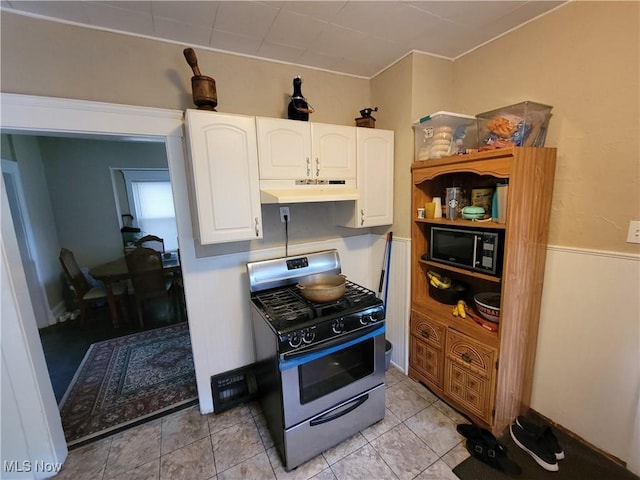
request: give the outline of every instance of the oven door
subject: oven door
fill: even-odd
[[[289,354],[278,362],[282,381],[283,408],[285,428],[293,426],[375,387],[384,383],[385,353],[385,327],[383,323],[364,333],[356,332],[329,343],[321,349],[312,349],[308,352]]]

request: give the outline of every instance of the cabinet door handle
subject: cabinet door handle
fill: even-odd
[[[320,165],[318,157],[316,157],[316,176],[319,176],[320,169]]]
[[[429,339],[430,337],[430,332],[426,330],[422,330],[421,333],[422,337]]]
[[[470,363],[472,360],[471,356],[466,352],[464,352],[461,356],[462,360],[468,363]]]
[[[361,226],[364,225],[365,219],[365,214],[363,209],[362,208],[360,212],[361,216]]]
[[[306,160],[306,166],[307,164],[306,173],[307,177],[309,177],[311,173],[311,162],[309,157],[307,157]]]
[[[256,237],[259,237],[259,226],[258,217],[255,217],[255,231]]]

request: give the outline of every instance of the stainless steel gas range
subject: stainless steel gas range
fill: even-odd
[[[301,278],[318,273],[341,273],[340,260],[336,249],[306,254],[248,263],[256,359],[256,375],[260,400],[269,428],[287,472],[383,418],[385,407],[384,371],[385,367],[385,308],[373,291],[348,281],[344,296],[337,301],[326,303],[313,303],[302,297],[296,285]]]

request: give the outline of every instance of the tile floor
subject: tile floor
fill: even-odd
[[[451,469],[468,457],[462,438],[455,430],[456,424],[468,422],[418,383],[414,382],[392,366],[386,374],[386,414],[383,420],[291,471],[286,473],[267,430],[258,404],[241,406],[218,415],[201,415],[197,406],[167,416],[71,451],[56,479],[89,480],[107,479],[150,480],[178,479],[183,480],[282,479],[306,480],[378,479],[457,480]]]

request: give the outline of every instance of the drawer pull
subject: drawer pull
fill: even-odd
[[[470,363],[472,360],[471,356],[466,352],[464,352],[461,356],[462,360],[468,363]]]
[[[421,333],[422,337],[429,339],[430,337],[430,332],[426,330],[422,330]]]

